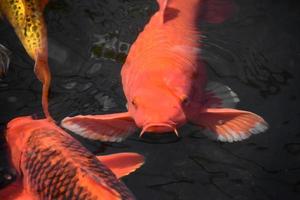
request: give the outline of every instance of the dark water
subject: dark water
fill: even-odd
[[[138,152],[146,156],[146,163],[140,170],[123,179],[138,199],[149,200],[155,199],[170,200],[218,199],[222,200],[233,199],[300,199],[300,112],[299,99],[300,71],[299,67],[300,61],[300,5],[298,0],[251,0],[238,0],[239,11],[235,17],[221,25],[203,25],[204,43],[203,56],[208,64],[209,79],[229,85],[239,96],[241,100],[238,107],[262,115],[270,125],[270,129],[265,133],[254,136],[245,141],[231,144],[215,142],[208,139],[193,127],[185,126],[180,131],[182,137],[178,139],[172,135],[163,136],[159,138],[147,137],[141,141],[136,134],[121,144],[102,144],[81,139],[84,145],[96,153],[122,152],[127,151]],[[120,81],[120,69],[130,46],[147,21],[157,8],[154,0],[105,0],[101,1],[91,0],[87,1],[77,0],[58,0],[50,2],[46,10],[46,17],[48,25],[50,66],[53,76],[50,100],[50,110],[56,120],[60,120],[66,116],[78,114],[112,113],[125,110],[125,102]],[[7,76],[0,81],[0,124],[2,132],[6,123],[11,119],[20,115],[41,115],[40,98],[41,85],[33,74],[33,63],[25,52],[13,31],[6,22],[0,21],[0,42],[11,51],[11,64]],[[0,188],[10,183],[11,172],[5,157],[5,144],[1,134],[0,149]]]

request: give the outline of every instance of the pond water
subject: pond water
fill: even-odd
[[[94,153],[104,154],[129,151],[143,154],[146,158],[146,164],[136,172],[123,179],[125,183],[139,199],[148,200],[157,199],[170,200],[219,199],[223,200],[232,199],[300,199],[300,108],[299,103],[300,65],[300,2],[295,0],[254,0],[250,1],[236,0],[239,9],[234,17],[220,25],[203,24],[202,29],[204,46],[202,52],[207,64],[209,80],[218,81],[231,87],[238,95],[241,101],[237,107],[254,112],[262,116],[270,125],[270,129],[266,132],[238,143],[222,143],[210,140],[193,127],[185,125],[180,131],[181,138],[177,138],[173,135],[164,135],[160,137],[147,136],[140,140],[137,133],[121,143],[103,144],[76,137]],[[50,96],[50,111],[57,121],[65,117],[80,114],[89,114],[112,113],[126,110],[125,101],[121,85],[120,70],[131,44],[157,8],[155,0],[115,0],[105,1],[55,0],[50,2],[45,11],[49,37],[49,58],[53,79]],[[10,59],[10,66],[6,77],[0,79],[0,127],[3,134],[6,123],[14,117],[22,115],[41,115],[40,95],[41,85],[32,72],[33,62],[26,53],[10,26],[6,22],[0,21],[0,43],[7,48]],[[6,146],[1,133],[0,150],[0,187],[6,187],[14,178],[14,174],[8,164],[5,150]]]

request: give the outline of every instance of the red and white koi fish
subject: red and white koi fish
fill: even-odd
[[[199,19],[212,23],[220,23],[231,16],[236,7],[230,0],[191,0],[187,1],[179,0],[158,0],[159,8],[131,47],[129,54],[121,72],[123,88],[128,104],[128,112],[103,115],[92,115],[68,117],[62,121],[62,126],[86,138],[108,141],[121,141],[138,128],[142,129],[141,135],[145,132],[157,133],[174,131],[178,135],[177,129],[188,122],[203,128],[205,133],[220,141],[230,142],[243,140],[254,134],[265,131],[268,126],[264,119],[253,113],[233,108],[239,100],[236,94],[228,87],[218,83],[207,82],[204,62],[199,54],[201,47],[201,33],[198,29]]]
[[[94,200],[98,199],[121,200],[131,200],[135,199],[129,189],[118,179],[134,171],[144,163],[144,157],[135,153],[120,153],[103,156],[95,156],[68,134],[53,123],[46,119],[40,120],[34,120],[30,117],[19,117],[9,122],[6,134],[6,138],[8,143],[12,164],[18,173],[18,177],[15,182],[0,191],[0,200],[52,200],[57,199],[80,200]]]
[[[43,86],[42,91],[42,102],[43,110],[45,115],[48,119],[52,119],[49,112],[48,107],[48,96],[51,79],[50,71],[48,64],[48,53],[47,30],[46,25],[44,20],[43,13],[44,8],[48,2],[48,0],[0,0],[0,13],[7,19],[14,29],[17,35],[24,47],[29,56],[35,61],[34,71],[38,79],[42,82]]]

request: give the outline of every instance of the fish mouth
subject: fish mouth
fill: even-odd
[[[143,136],[145,132],[172,132],[172,131],[177,135],[175,136],[179,137],[179,134],[175,126],[173,126],[168,123],[150,123],[146,125],[145,125],[142,130],[140,134],[140,138],[141,137]]]

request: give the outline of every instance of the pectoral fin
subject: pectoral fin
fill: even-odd
[[[204,128],[204,133],[209,136],[220,141],[227,142],[241,141],[249,137],[253,134],[257,134],[265,131],[268,127],[268,125],[263,118],[251,112],[233,109],[218,108],[212,109],[214,108],[208,108],[197,116],[189,119],[192,123]]]
[[[116,153],[118,154],[114,154],[103,156],[97,156],[97,158],[113,172],[117,177],[117,178],[121,178],[135,171],[144,164],[144,158],[142,155],[135,153]]]
[[[65,128],[77,134],[90,139],[103,141],[110,142],[119,142],[123,140],[130,135],[135,132],[137,128],[135,123],[128,112],[124,112],[126,113],[121,113],[101,115],[89,115],[83,116],[81,115],[73,117],[67,117],[62,120],[61,125]]]
[[[214,82],[209,82],[206,87],[205,96],[203,104],[204,107],[211,108],[234,108],[239,101],[239,99],[236,93],[231,90],[231,88],[220,83]]]

